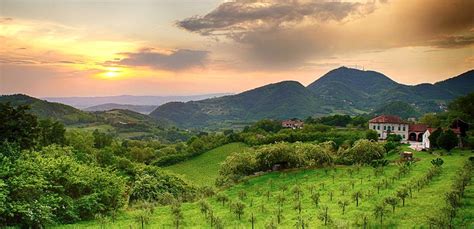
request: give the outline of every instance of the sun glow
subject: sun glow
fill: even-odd
[[[121,68],[113,67],[108,67],[104,73],[101,73],[101,77],[107,79],[114,79],[119,77],[123,74],[123,70]]]

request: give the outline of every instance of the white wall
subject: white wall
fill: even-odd
[[[402,140],[408,140],[408,134],[409,124],[383,123],[369,123],[369,129],[377,131],[379,135],[379,139],[386,139],[387,136],[390,130],[390,134],[396,134],[402,136]]]

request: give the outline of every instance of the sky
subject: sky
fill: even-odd
[[[342,66],[379,71],[398,82],[406,84],[432,83],[452,77],[474,68],[474,1],[470,0],[210,0],[0,0],[0,94],[22,93],[38,97],[73,96],[142,95],[186,95],[224,92],[236,93],[267,84],[287,80],[295,80],[307,85],[331,70]]]

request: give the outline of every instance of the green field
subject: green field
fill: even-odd
[[[216,148],[200,155],[187,161],[182,162],[165,168],[165,169],[184,176],[185,178],[194,183],[200,185],[206,185],[213,186],[216,177],[217,177],[220,164],[222,162],[233,152],[241,152],[249,148],[248,146],[242,143],[232,143]]]
[[[296,202],[292,188],[296,185],[300,186],[303,192],[301,199],[302,210],[301,215],[307,224],[306,228],[315,228],[324,227],[323,222],[317,218],[322,206],[327,206],[332,222],[327,228],[345,228],[362,227],[355,224],[360,223],[363,216],[367,216],[369,228],[381,228],[379,220],[374,217],[373,212],[374,206],[382,201],[385,197],[393,196],[398,188],[412,180],[423,176],[431,166],[430,160],[438,157],[424,152],[416,152],[414,157],[420,159],[409,173],[399,179],[389,180],[398,170],[397,165],[391,164],[384,169],[385,174],[375,177],[372,167],[364,167],[350,175],[348,166],[340,166],[333,170],[313,169],[296,171],[274,172],[253,178],[222,191],[233,201],[237,200],[240,192],[244,190],[248,196],[243,200],[246,206],[241,221],[230,211],[229,204],[223,204],[217,201],[215,197],[206,198],[213,211],[224,223],[225,228],[251,228],[250,217],[253,212],[255,219],[255,228],[264,228],[269,221],[276,218],[276,211],[278,207],[277,196],[280,191],[287,198],[282,207],[283,213],[283,219],[277,228],[295,228],[297,220],[298,212],[293,208]],[[452,155],[441,156],[444,161],[441,175],[437,176],[427,185],[418,191],[414,188],[413,197],[407,197],[404,208],[400,201],[393,213],[390,205],[386,207],[387,212],[383,220],[383,228],[428,228],[427,217],[443,207],[445,203],[443,198],[445,193],[449,190],[457,171],[472,153],[468,151],[455,150]],[[72,225],[63,225],[58,228],[141,228],[137,218],[138,210],[127,210],[120,214],[114,222],[109,219],[98,221],[83,222]],[[175,166],[173,170],[194,178],[202,184],[209,180],[205,176],[213,176],[217,167],[212,167],[214,172],[210,172],[209,162],[217,161],[215,156],[208,159],[197,159]],[[474,187],[471,183],[467,188],[455,221],[456,228],[474,228]],[[200,212],[199,203],[183,203],[182,208],[184,218],[182,228],[211,228],[209,220]],[[156,208],[145,228],[173,228],[173,224],[169,205]],[[309,187],[315,185],[314,192],[321,193],[321,199],[318,208],[311,200]],[[219,148],[212,154],[218,154],[229,147],[236,149],[244,149],[245,145],[237,144],[231,144]],[[382,187],[379,194],[373,184],[384,179],[389,179],[388,188]],[[357,207],[351,196],[354,191],[360,191],[364,194]],[[349,204],[346,208],[344,216],[338,202],[344,199],[349,200]],[[347,190],[343,196],[340,186],[347,186]],[[331,202],[329,194],[332,190],[334,199]],[[350,185],[351,180],[355,182],[354,189]],[[388,158],[396,159],[397,155],[392,155]],[[206,154],[201,157],[210,156]]]

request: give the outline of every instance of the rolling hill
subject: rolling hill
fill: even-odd
[[[294,81],[284,81],[279,83],[271,84],[241,93],[236,95],[183,103],[181,102],[174,102],[165,104],[159,107],[149,115],[155,118],[170,120],[179,126],[192,127],[202,127],[212,125],[224,121],[255,120],[265,118],[282,119],[288,117],[306,117],[315,114],[315,111],[319,110],[322,104],[318,99],[316,99],[314,94],[298,82]]]
[[[91,112],[98,111],[106,111],[118,109],[124,110],[128,110],[144,114],[148,114],[154,110],[158,106],[148,105],[139,105],[123,104],[109,103],[105,103],[107,104],[102,104],[85,108],[81,110],[88,111],[93,111]]]
[[[309,116],[318,116],[338,113],[354,115],[361,113],[370,113],[388,103],[400,101],[409,104],[419,111],[410,114],[420,114],[424,112],[438,112],[448,102],[456,97],[474,91],[474,69],[460,75],[435,84],[423,84],[412,86],[397,83],[381,73],[341,67],[333,70],[324,75],[306,87],[295,81],[285,81],[264,86],[235,95],[190,102],[173,102],[162,105],[149,114],[153,117],[159,119],[169,120],[181,127],[202,127],[216,125],[223,122],[238,122],[253,121],[264,118],[278,119],[295,118],[305,118]]]
[[[49,118],[63,122],[64,124],[68,124],[89,123],[97,121],[97,117],[87,112],[82,111],[73,107],[59,103],[50,102],[32,97],[22,94],[17,94],[13,95],[8,95],[0,96],[0,103],[9,103],[15,106],[23,105],[27,105],[31,107],[31,112],[39,117],[44,119]]]

